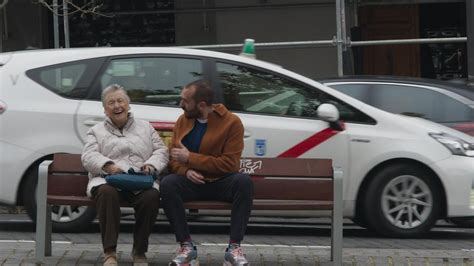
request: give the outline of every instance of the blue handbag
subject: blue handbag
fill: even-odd
[[[139,172],[135,172],[133,168],[130,168],[127,173],[109,175],[105,176],[106,182],[111,185],[115,187],[124,191],[134,191],[147,189],[152,187],[156,178],[154,175],[147,175],[143,173]]]

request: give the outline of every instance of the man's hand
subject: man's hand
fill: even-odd
[[[119,167],[113,163],[109,163],[105,165],[103,169],[104,169],[105,172],[111,175],[114,174],[123,173],[124,171]]]
[[[184,164],[188,162],[189,158],[189,150],[180,142],[178,142],[178,148],[173,148],[171,151],[171,157],[172,159]]]
[[[194,183],[197,184],[204,184],[204,177],[198,172],[192,169],[188,169],[186,172],[186,177]]]
[[[147,175],[153,174],[153,173],[155,170],[154,166],[153,166],[149,164],[146,164],[141,167],[141,171]]]

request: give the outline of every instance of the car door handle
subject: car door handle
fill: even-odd
[[[84,120],[83,123],[84,125],[92,127],[93,126],[97,124],[102,122],[103,120],[104,119],[94,118],[96,119],[92,119]]]
[[[247,138],[249,138],[251,135],[251,133],[247,131],[244,131],[244,139]]]

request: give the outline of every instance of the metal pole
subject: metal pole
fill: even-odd
[[[346,51],[347,47],[346,48],[347,41],[346,43],[347,39],[346,24],[346,20],[345,5],[344,0],[341,0],[341,31],[343,43],[343,50]]]
[[[342,29],[341,23],[342,24],[341,4],[343,4],[344,0],[336,0],[336,18],[337,36],[336,34],[335,40],[337,48],[337,61],[338,75],[339,77],[343,76],[343,53],[342,55],[343,50]]]
[[[54,41],[54,48],[59,48],[59,34],[58,9],[58,0],[53,0],[53,7],[52,5],[53,11],[53,23]]]
[[[4,25],[3,27],[4,13],[4,9],[2,8],[0,8],[0,53],[3,52],[3,33],[4,31],[3,29]]]
[[[8,28],[7,11],[6,7],[4,7],[3,12],[3,17],[4,21],[3,19],[4,25],[4,36],[3,36],[6,41],[9,39]]]
[[[430,38],[408,39],[402,39],[382,40],[360,41],[351,41],[349,45],[352,46],[368,46],[383,45],[406,44],[412,44],[435,43],[453,43],[466,42],[468,38],[464,37],[451,37],[447,38]]]
[[[467,33],[467,75],[468,83],[474,86],[474,4],[472,0],[466,0],[466,11]]]
[[[404,44],[440,43],[460,43],[468,41],[466,37],[453,37],[451,38],[430,38],[408,39],[379,40],[363,41],[353,41],[347,40],[347,46],[368,46],[381,45]],[[336,46],[336,40],[303,41],[281,42],[255,43],[255,47],[262,49],[275,49],[298,48],[328,47],[332,46]],[[242,42],[237,44],[227,44],[205,45],[178,46],[183,48],[206,49],[223,50],[242,49]]]
[[[301,48],[308,47],[327,47],[335,45],[333,40],[322,40],[320,41],[304,41],[282,42],[260,43],[255,43],[254,46],[260,48],[269,48],[273,49],[278,48],[292,48],[297,47]],[[227,44],[205,45],[179,46],[184,48],[205,49],[242,49],[242,43],[237,44]]]
[[[70,47],[69,36],[69,32],[68,15],[68,5],[66,1],[67,0],[63,0],[63,19],[64,33],[65,43],[65,47],[68,48]]]

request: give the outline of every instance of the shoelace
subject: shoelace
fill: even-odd
[[[183,245],[183,246],[178,247],[176,252],[179,254],[183,254],[186,255],[191,252],[193,248],[192,247],[187,245]]]
[[[243,257],[243,253],[241,247],[233,247],[231,253],[234,257]]]

